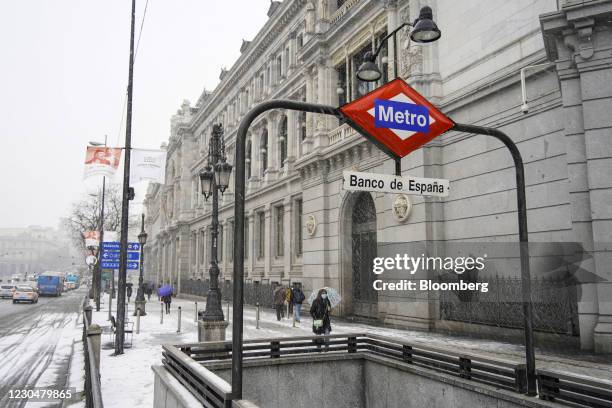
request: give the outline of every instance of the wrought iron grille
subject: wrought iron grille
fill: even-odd
[[[258,302],[260,306],[273,308],[273,296],[275,285],[266,283],[244,282],[244,303],[250,305],[256,305]],[[181,288],[181,293],[198,296],[206,297],[210,284],[209,280],[190,279],[182,283]],[[228,301],[233,301],[232,281],[219,282],[219,287],[221,291],[221,297],[223,302]]]
[[[447,320],[481,324],[510,328],[523,328],[522,307],[522,287],[520,278],[495,276],[488,278],[480,278],[479,282],[488,282],[488,292],[472,292],[468,298],[464,292],[440,291],[440,320]],[[575,284],[566,279],[531,279],[534,330],[577,336],[578,334],[577,289]],[[439,282],[456,282],[457,278],[441,277]]]

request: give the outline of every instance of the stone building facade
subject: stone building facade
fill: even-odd
[[[259,102],[274,98],[292,99],[337,106],[365,94],[393,76],[394,43],[388,41],[379,62],[385,69],[385,77],[374,86],[359,82],[354,75],[366,52],[377,46],[385,35],[404,21],[414,21],[423,5],[431,6],[443,38],[429,45],[409,44],[407,29],[397,33],[398,74],[455,121],[500,128],[515,140],[525,160],[530,241],[579,243],[594,254],[589,265],[581,265],[603,279],[577,286],[575,340],[585,349],[612,351],[612,292],[609,249],[600,243],[610,242],[612,233],[612,60],[611,1],[501,0],[456,2],[448,0],[287,0],[271,2],[267,22],[252,41],[242,41],[240,57],[229,70],[221,70],[219,85],[211,92],[204,91],[194,107],[186,101],[171,121],[165,185],[150,184],[145,203],[151,240],[146,247],[147,280],[173,283],[181,293],[194,279],[207,279],[210,254],[210,206],[199,192],[198,173],[206,166],[207,144],[214,123],[223,123],[228,161],[233,162],[236,131],[243,115]],[[419,301],[383,302],[368,287],[368,263],[376,253],[377,243],[436,241],[518,241],[514,168],[509,154],[495,139],[450,131],[402,160],[403,175],[449,178],[453,193],[445,199],[411,196],[411,214],[403,220],[395,215],[393,194],[350,193],[342,189],[342,171],[353,170],[392,174],[395,164],[357,133],[334,118],[290,111],[273,111],[259,117],[250,128],[247,143],[247,184],[245,238],[245,276],[248,282],[301,283],[307,291],[323,286],[338,287],[344,299],[336,313],[402,326],[429,329],[459,328],[478,332],[482,326],[471,322],[447,322],[440,314],[440,306],[433,296]],[[219,264],[223,281],[232,279],[233,219],[233,180],[220,202]],[[520,70],[525,67],[529,111],[522,112]]]

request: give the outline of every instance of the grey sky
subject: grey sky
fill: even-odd
[[[107,133],[110,145],[123,146],[125,128],[120,123],[127,84],[130,0],[0,0],[0,48],[2,55],[0,65],[0,152],[0,227],[20,227],[33,224],[56,226],[59,218],[67,213],[70,204],[88,191],[95,191],[99,180],[82,181],[84,152],[88,140],[102,140]],[[135,66],[133,130],[132,147],[156,148],[168,137],[170,116],[178,109],[183,99],[195,102],[204,88],[215,89],[221,66],[230,67],[238,56],[242,37],[250,40],[265,23],[269,0],[150,0]],[[137,36],[146,0],[137,0]]]

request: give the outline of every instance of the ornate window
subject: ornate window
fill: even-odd
[[[252,173],[252,149],[251,140],[247,141],[246,150],[246,157],[245,162],[246,166],[246,180],[250,180]]]
[[[275,219],[274,225],[275,231],[275,256],[280,257],[284,256],[284,206],[280,205],[280,206],[275,207],[274,215]]]
[[[268,132],[265,128],[261,135],[260,146],[260,154],[261,174],[262,178],[268,166]]]
[[[303,202],[301,198],[294,200],[294,212],[295,216],[294,220],[295,224],[295,233],[294,240],[295,250],[295,254],[298,258],[302,256],[303,249],[302,245],[303,235]]]
[[[263,259],[265,256],[265,211],[261,211],[257,213],[257,230],[258,234],[257,239],[257,259]]]
[[[284,167],[284,163],[287,158],[287,142],[288,138],[287,125],[287,116],[282,116],[279,127],[279,154],[280,158],[279,167]]]

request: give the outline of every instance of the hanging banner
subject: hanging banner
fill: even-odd
[[[130,179],[135,183],[145,181],[157,182],[163,184],[165,181],[165,172],[166,156],[167,152],[163,150],[132,149],[130,160]]]
[[[104,176],[113,177],[120,163],[122,149],[120,148],[98,147],[88,146],[86,153],[84,174],[84,178],[95,176]]]
[[[92,247],[98,247],[99,245],[99,232],[97,231],[85,231],[83,234],[85,241],[85,245],[87,248]]]

